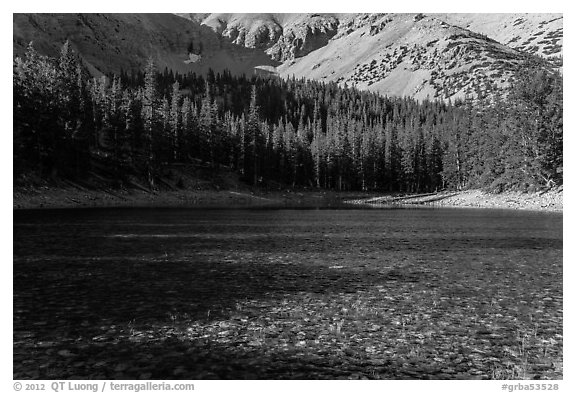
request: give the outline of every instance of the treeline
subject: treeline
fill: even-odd
[[[30,46],[25,57],[14,59],[13,93],[14,97],[14,180],[32,173],[74,179],[96,176],[114,179],[119,186],[136,179],[155,188],[162,165],[178,163],[232,168],[251,184],[335,189],[422,192],[448,188],[483,187],[499,190],[510,188],[546,187],[562,184],[562,76],[535,63],[523,66],[507,94],[480,102],[468,100],[452,103],[383,97],[377,94],[315,81],[251,76],[236,77],[227,72],[203,76],[174,74],[170,71],[158,72],[151,60],[142,73],[96,78],[91,78],[67,42],[57,59],[41,56]]]

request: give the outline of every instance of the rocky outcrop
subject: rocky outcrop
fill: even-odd
[[[244,23],[243,19],[234,17],[227,19],[218,18],[204,21],[204,24],[212,27],[224,37],[235,44],[249,48],[255,48],[264,50],[268,49],[274,45],[282,35],[283,29],[281,25],[276,22],[273,18],[261,20],[251,23]]]
[[[339,23],[338,19],[330,16],[313,15],[303,21],[288,27],[284,31],[277,41],[267,52],[273,59],[282,62],[304,56],[315,50],[324,46],[337,34]]]
[[[336,15],[326,14],[210,14],[202,20],[202,24],[209,27],[214,31],[235,44],[247,47],[265,50],[272,59],[282,62],[304,56],[317,49],[324,46],[338,33],[340,22]],[[199,19],[191,14],[190,19]],[[346,18],[352,21],[354,18]]]

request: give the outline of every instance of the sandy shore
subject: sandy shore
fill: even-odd
[[[391,196],[376,197],[368,199],[359,199],[350,202],[352,203],[378,205],[398,204],[403,205],[420,205],[454,207],[479,208],[512,209],[563,212],[563,190],[561,188],[549,191],[530,193],[526,193],[515,191],[509,191],[498,194],[489,193],[479,190],[472,190],[456,192],[447,192],[428,194],[417,196],[391,197]]]
[[[477,190],[471,190],[458,193],[457,195],[451,196],[433,203],[439,206],[455,206],[468,207],[520,209],[529,210],[556,211],[562,212],[563,208],[563,190],[554,190],[543,192],[529,193],[515,192],[511,191],[498,194],[490,194]]]

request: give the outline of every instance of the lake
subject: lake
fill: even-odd
[[[395,208],[391,209],[102,209],[14,211],[14,379],[270,379],[287,378],[310,379],[475,379],[562,378],[562,213],[476,209]]]

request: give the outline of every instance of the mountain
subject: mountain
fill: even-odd
[[[238,44],[250,47],[261,47],[270,48],[278,41],[290,42],[292,36],[294,48],[300,44],[298,38],[305,40],[307,35],[321,34],[324,27],[326,37],[331,37],[336,26],[339,32],[348,32],[372,22],[385,14],[221,14],[177,14],[202,23]],[[512,48],[549,58],[561,56],[563,41],[563,14],[526,13],[522,14],[512,13],[435,13],[428,15],[447,23],[484,35]],[[276,51],[269,51],[273,56]],[[281,57],[276,60],[287,60]]]
[[[430,98],[453,99],[468,96],[483,96],[508,85],[512,76],[530,53],[542,55],[558,68],[562,64],[563,18],[560,14],[274,14],[13,14],[14,54],[21,55],[31,40],[39,52],[54,56],[67,38],[95,74],[142,69],[149,56],[153,57],[161,70],[167,68],[175,71],[205,73],[211,68],[218,72],[228,68],[234,74],[251,74],[256,71],[286,77],[302,77],[351,86],[392,96],[409,96],[419,99]]]
[[[542,56],[551,59],[562,55],[563,39],[563,14],[542,14],[538,13],[526,14],[486,14],[454,13],[452,14],[434,14],[434,16],[447,22],[487,36],[511,48]]]
[[[340,14],[242,14],[220,13],[218,14],[177,14],[185,18],[198,21],[234,43],[251,48],[258,48],[264,50],[273,59],[282,62],[304,56],[317,49],[328,44],[329,40],[336,35],[341,20],[354,15]]]
[[[562,35],[562,15],[554,14],[295,14],[188,14],[188,18],[198,20],[232,42],[252,48],[263,49],[272,59],[282,62],[280,66],[266,69],[282,76],[304,77],[350,85],[388,95],[412,96],[418,98],[453,98],[483,95],[507,85],[512,75],[528,54],[538,54],[553,60],[556,66],[561,65]]]
[[[454,26],[435,18],[423,15],[396,14],[379,16],[372,15],[364,20],[371,22],[354,28],[352,24],[347,30],[342,31],[326,45],[318,49],[314,53],[285,63],[277,68],[280,74],[339,82],[388,95],[409,96],[419,99],[430,98],[461,98],[466,95],[485,94],[491,89],[505,85],[517,66],[523,60],[523,55],[517,51],[479,34]]]
[[[167,68],[176,71],[206,73],[210,67],[216,71],[228,69],[235,73],[252,73],[255,66],[279,64],[259,50],[233,44],[216,33],[210,28],[192,20],[187,20],[172,14],[13,14],[13,47],[14,55],[22,55],[31,41],[39,53],[53,56],[57,55],[63,43],[68,40],[94,74],[135,70],[141,70],[149,57],[153,57],[160,70]]]

